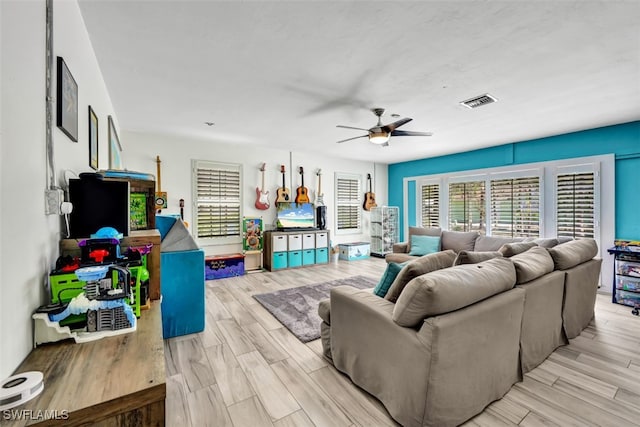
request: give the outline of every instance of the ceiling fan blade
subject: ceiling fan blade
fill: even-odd
[[[388,132],[392,132],[393,131],[397,128],[407,123],[413,119],[411,118],[405,118],[401,119],[383,126],[382,125],[382,129]]]
[[[397,130],[395,130],[391,132],[391,136],[432,136],[433,134],[434,133],[428,132],[407,131]]]
[[[338,141],[337,142],[337,143],[341,143],[349,141],[356,139],[368,137],[370,135],[366,134],[368,135],[364,135],[350,138]]]
[[[338,125],[335,127],[342,128],[351,129],[367,131],[368,133],[369,129],[360,128],[356,127],[342,125]]]

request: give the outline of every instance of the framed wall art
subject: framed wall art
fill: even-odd
[[[89,133],[88,131],[89,143],[89,165],[92,169],[97,170],[99,166],[98,136],[98,119],[96,115],[91,106],[88,106],[88,125]]]
[[[76,82],[62,57],[57,57],[57,91],[56,102],[57,106],[56,125],[74,142],[78,142],[78,87]]]
[[[118,170],[122,169],[121,151],[122,151],[121,145],[118,137],[112,117],[113,116],[108,115],[108,130],[109,152],[109,169],[113,169]]]

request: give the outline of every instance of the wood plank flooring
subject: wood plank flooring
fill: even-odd
[[[351,383],[349,379],[322,358],[320,339],[303,345],[250,296],[255,294],[358,275],[369,276],[377,280],[385,269],[384,260],[373,258],[350,262],[340,261],[332,264],[276,272],[255,273],[239,277],[206,282],[207,315],[205,332],[165,340],[167,383],[166,417],[168,426],[228,426],[241,427],[276,426],[397,426],[380,402]],[[595,321],[567,346],[560,347],[541,365],[526,375],[524,381],[513,386],[503,399],[492,403],[480,414],[463,425],[472,426],[640,426],[640,318],[631,315],[629,307],[611,304],[609,294],[598,295]]]

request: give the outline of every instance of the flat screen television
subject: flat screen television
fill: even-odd
[[[311,229],[315,229],[315,210],[313,204],[309,203],[281,202],[276,204],[276,227],[280,230]]]
[[[112,227],[125,236],[129,235],[130,227],[130,197],[129,182],[121,181],[105,181],[93,178],[86,178],[82,179],[69,179],[69,195],[70,201],[73,205],[73,209],[70,215],[70,238],[87,238],[103,227]]]

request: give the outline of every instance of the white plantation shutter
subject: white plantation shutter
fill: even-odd
[[[556,186],[556,210],[557,232],[557,236],[577,238],[586,237],[593,238],[595,233],[595,193],[594,172],[587,172],[583,173],[575,173],[561,174],[557,175]]]
[[[421,217],[422,227],[428,228],[440,226],[439,215],[440,206],[439,199],[439,184],[426,184],[421,186]]]
[[[491,235],[496,236],[519,237],[539,237],[540,233],[540,178],[536,176],[528,177],[491,180]]]
[[[195,229],[197,238],[222,238],[240,236],[241,232],[241,171],[239,165],[223,164],[201,161],[194,161],[194,192],[196,225]]]
[[[362,207],[360,206],[361,198],[361,182],[358,176],[342,174],[336,174],[336,191],[337,231],[358,231],[361,229],[362,215]]]
[[[449,230],[454,231],[477,231],[484,235],[486,228],[485,181],[471,181],[469,182],[458,182],[449,184]]]

